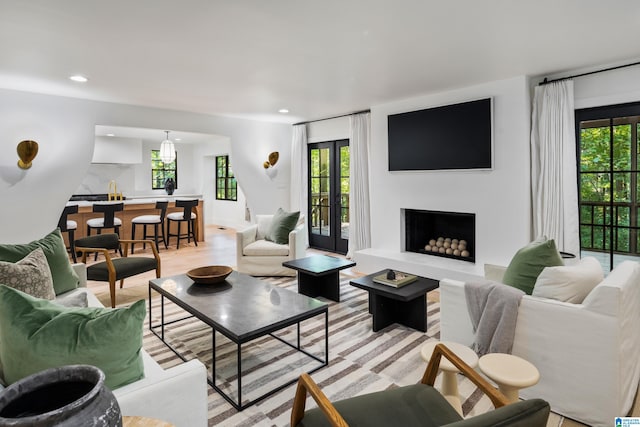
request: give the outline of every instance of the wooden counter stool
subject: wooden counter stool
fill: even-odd
[[[119,218],[115,217],[115,212],[119,212],[124,210],[124,203],[120,202],[121,203],[99,203],[93,204],[92,211],[95,212],[99,212],[103,213],[103,218],[93,218],[86,221],[87,227],[87,237],[91,235],[91,230],[96,228],[97,234],[101,234],[103,229],[113,229],[115,234],[120,235],[119,231],[123,221]],[[97,251],[94,260],[97,260]],[[122,255],[121,251],[119,248],[120,255]]]
[[[78,205],[70,205],[65,207],[59,219],[58,226],[61,232],[67,232],[68,234],[69,249],[74,263],[77,263],[77,258],[75,248],[75,231],[77,228],[77,222],[73,220],[68,220],[68,215],[78,213]]]
[[[175,207],[183,207],[183,212],[176,212],[170,213],[166,216],[167,220],[167,244],[171,236],[177,237],[177,244],[176,249],[179,249],[179,245],[180,239],[186,237],[189,244],[192,237],[196,246],[197,246],[197,241],[195,233],[195,227],[196,215],[193,211],[199,202],[197,199],[192,200],[176,200]],[[173,221],[177,222],[177,234],[170,233],[171,225]],[[181,234],[181,226],[182,222],[187,222],[187,234]]]
[[[448,359],[442,358],[440,362],[439,369],[443,374],[442,379],[442,388],[441,393],[445,398],[458,413],[462,415],[462,407],[458,389],[457,378],[459,371]],[[447,347],[468,365],[472,368],[478,367],[478,357],[474,351],[468,347],[458,343],[447,341],[433,341],[424,344],[421,350],[421,357],[428,363],[437,344],[442,343]]]
[[[159,215],[143,215],[135,217],[131,221],[131,239],[134,241],[136,232],[136,225],[141,225],[143,228],[143,239],[145,240],[149,237],[154,237],[157,249],[161,248],[158,242],[159,232],[159,228],[161,233],[162,241],[166,249],[168,249],[164,228],[166,212],[168,205],[168,201],[157,201],[155,207],[155,208],[159,210]],[[147,232],[147,227],[152,225],[154,226],[154,234],[150,236]],[[132,242],[131,247],[131,253],[134,254],[134,245]],[[146,244],[143,244],[143,249],[146,249]]]
[[[489,353],[481,357],[478,364],[483,373],[497,384],[499,389],[507,398],[511,403],[519,401],[519,390],[523,388],[533,386],[539,381],[540,375],[536,367],[531,363],[526,360],[514,355],[502,353]]]

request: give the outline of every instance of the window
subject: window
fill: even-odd
[[[230,165],[228,155],[216,156],[216,199],[221,200],[226,200],[237,201],[237,183]]]
[[[167,178],[173,178],[175,182],[175,188],[178,189],[177,166],[177,152],[176,157],[171,163],[164,163],[160,158],[160,150],[151,150],[152,187],[152,189],[165,189],[165,182]]]
[[[638,176],[640,133],[640,104],[626,104],[617,106],[605,107],[577,111],[576,116],[579,150],[579,182],[580,236],[582,252],[597,256],[605,268],[612,269],[622,260],[640,256],[640,238],[638,218],[640,183]]]

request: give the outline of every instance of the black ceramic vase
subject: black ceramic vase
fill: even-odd
[[[172,195],[175,189],[175,182],[173,178],[167,178],[165,181],[165,189],[168,195]]]
[[[99,368],[88,365],[69,365],[64,367],[51,368],[29,376],[11,385],[0,393],[0,426],[16,427],[17,426],[42,427],[56,426],[60,427],[87,426],[101,427],[122,426],[122,419],[119,406],[113,394],[104,384],[105,375]]]

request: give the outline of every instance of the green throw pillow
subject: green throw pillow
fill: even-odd
[[[143,362],[141,354],[143,326],[146,311],[143,299],[126,308],[109,309],[103,308],[66,308],[47,300],[36,298],[4,285],[0,285],[0,356],[6,384],[11,384],[27,376],[48,368],[72,364],[87,364],[97,366],[105,373],[105,383],[112,390],[144,377]]]
[[[299,211],[293,212],[286,212],[281,208],[279,208],[272,218],[268,234],[265,236],[266,240],[272,241],[279,244],[288,244],[288,234],[295,228],[299,218],[300,213]]]
[[[53,281],[53,285],[56,295],[78,288],[79,278],[71,266],[63,239],[59,229],[58,228],[41,239],[25,244],[0,244],[0,261],[16,262],[22,259],[38,247],[42,248],[50,268]]]
[[[545,267],[563,266],[563,262],[553,239],[540,238],[534,241],[517,251],[506,270],[502,282],[522,290],[527,294],[531,295],[537,278]]]

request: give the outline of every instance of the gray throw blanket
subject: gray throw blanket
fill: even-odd
[[[475,334],[474,351],[481,356],[488,353],[511,353],[514,336],[519,304],[522,297],[525,293],[519,289],[496,282],[487,281],[465,283],[465,296],[469,313]]]

